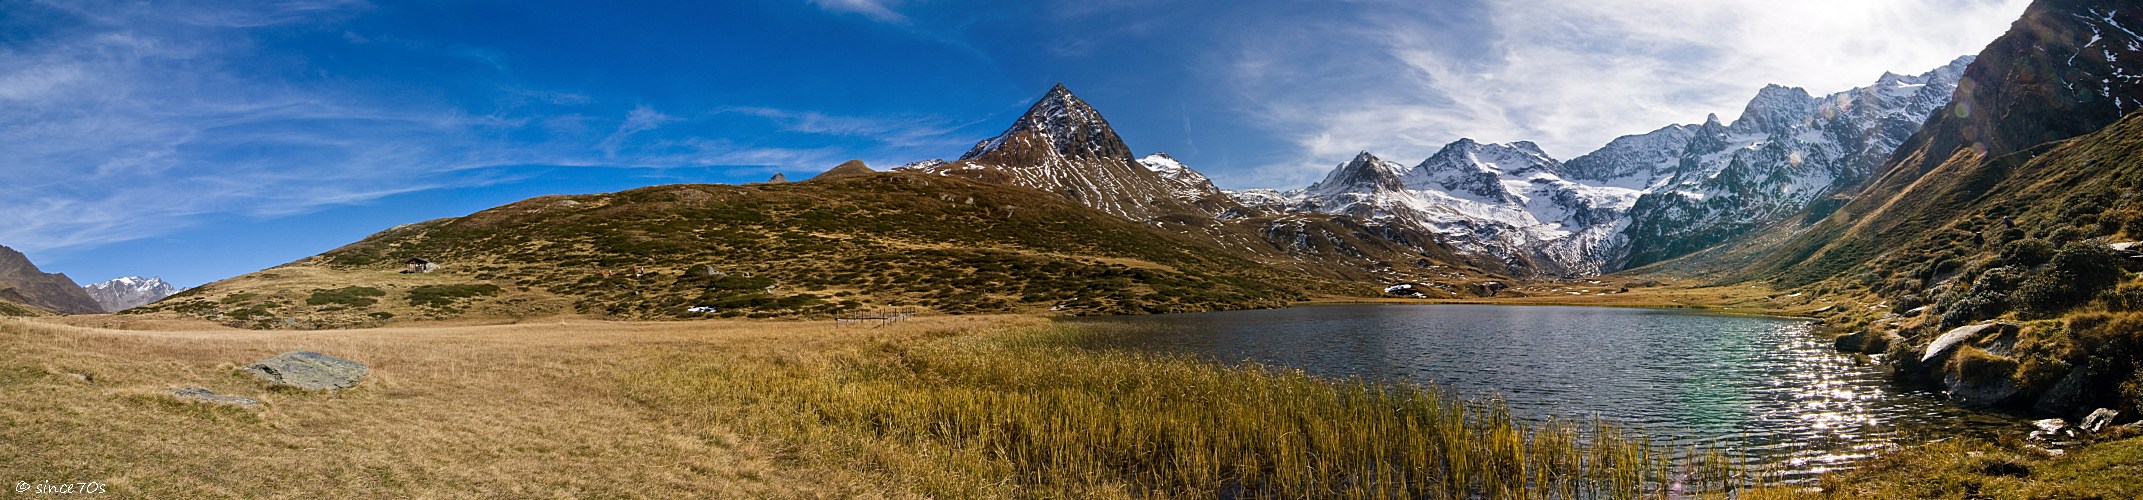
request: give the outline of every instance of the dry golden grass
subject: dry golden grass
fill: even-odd
[[[701,353],[708,359],[822,349],[852,334],[821,324],[779,322],[613,323],[582,321],[534,325],[416,328],[296,333],[227,330],[118,331],[9,319],[0,325],[0,463],[0,480],[59,483],[97,480],[119,495],[159,497],[300,497],[328,493],[374,496],[826,497],[893,496],[861,473],[784,462],[779,453],[711,421],[685,427],[624,397],[620,381],[675,353]],[[358,388],[334,394],[270,390],[234,368],[281,352],[300,348],[367,362],[373,370]],[[162,392],[191,385],[266,402],[256,410],[175,401]],[[947,319],[873,332],[879,334],[973,320]]]
[[[1225,367],[1191,360],[1079,349],[1076,333],[1036,317],[925,317],[883,328],[835,328],[829,323],[750,321],[663,323],[556,322],[518,325],[410,327],[352,331],[270,332],[218,329],[118,330],[77,324],[187,329],[188,323],[119,317],[0,321],[0,438],[0,480],[60,483],[95,481],[128,496],[296,497],[301,496],[802,497],[1203,497],[1234,492],[1255,496],[1622,497],[1658,494],[1667,482],[1686,481],[1695,487],[1738,480],[1733,470],[1689,465],[1637,440],[1577,440],[1578,427],[1518,425],[1496,406],[1458,403],[1429,388],[1324,380],[1289,371]],[[357,388],[333,394],[270,389],[235,368],[280,352],[303,349],[367,362],[374,370]],[[164,393],[189,385],[265,401],[256,409],[179,402]]]

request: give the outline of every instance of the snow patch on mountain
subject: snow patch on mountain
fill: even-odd
[[[1194,203],[1222,192],[1209,178],[1191,169],[1165,152],[1158,152],[1136,160],[1141,164],[1168,181],[1170,191],[1176,199],[1190,203]]]

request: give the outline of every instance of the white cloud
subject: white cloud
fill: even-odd
[[[1298,187],[1361,149],[1404,163],[1417,162],[1445,143],[1463,137],[1492,142],[1532,140],[1560,159],[1584,154],[1621,135],[1645,132],[1668,124],[1699,122],[1709,112],[1731,121],[1756,91],[1767,83],[1803,87],[1818,95],[1869,84],[1886,71],[1918,73],[1980,50],[2022,13],[2028,0],[1814,0],[1792,2],[1697,0],[1545,0],[1487,3],[1477,32],[1429,21],[1399,5],[1367,9],[1354,30],[1332,30],[1330,26],[1278,23],[1275,33],[1245,44],[1242,56],[1228,63],[1246,95],[1270,95],[1250,111],[1297,146],[1298,156],[1267,164],[1250,174],[1254,183]],[[1310,67],[1318,81],[1304,82],[1292,71]],[[1336,44],[1365,50],[1333,50]]]
[[[826,11],[859,14],[879,22],[895,24],[904,24],[909,23],[907,17],[895,11],[887,0],[807,0],[811,3]]]
[[[598,143],[597,147],[604,152],[605,156],[615,158],[622,144],[636,134],[657,129],[665,124],[679,121],[678,118],[661,113],[646,105],[640,105],[629,111],[626,117],[615,131]]]

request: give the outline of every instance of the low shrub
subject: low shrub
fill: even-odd
[[[408,300],[412,306],[448,307],[461,299],[496,295],[501,292],[501,288],[492,284],[456,284],[452,285],[431,285],[421,286],[411,289],[408,294]]]
[[[377,303],[376,297],[384,296],[385,292],[377,288],[357,286],[335,289],[315,289],[305,303],[312,306],[335,305],[341,305],[355,307],[365,307]]]

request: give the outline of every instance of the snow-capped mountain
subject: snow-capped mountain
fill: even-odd
[[[1620,138],[1602,150],[1572,160],[1588,179],[1628,188],[1642,185],[1647,191],[1630,210],[1629,249],[1627,256],[1604,256],[1610,269],[1652,263],[1708,247],[1780,220],[1866,179],[1938,109],[1948,103],[1972,57],[1968,56],[1914,77],[1886,73],[1872,85],[1815,98],[1802,89],[1770,85],[1761,90],[1732,125],[1721,124],[1715,115],[1698,126],[1673,126],[1643,135]]]
[[[83,286],[83,290],[107,312],[117,312],[152,303],[177,293],[180,289],[156,277],[145,278],[139,277],[123,277],[104,282]]]
[[[1171,192],[1179,200],[1191,203],[1195,203],[1222,192],[1209,178],[1191,169],[1165,152],[1158,152],[1139,159],[1139,163],[1168,181]]]
[[[1701,125],[1670,125],[1648,133],[1618,138],[1600,149],[1564,163],[1548,156],[1532,143],[1484,144],[1468,139],[1457,140],[1410,169],[1363,152],[1306,189],[1285,192],[1268,190],[1229,192],[1234,201],[1248,207],[1282,207],[1290,211],[1350,215],[1376,224],[1424,229],[1445,236],[1458,248],[1498,256],[1521,272],[1545,275],[1589,275],[1656,261],[1699,249],[1786,217],[1863,180],[1954,93],[1971,56],[1917,76],[1884,75],[1873,85],[1815,98],[1802,89],[1774,85],[1763,88],[1730,126],[1712,115]]]
[[[1377,225],[1418,228],[1448,237],[1457,248],[1499,257],[1508,264],[1531,273],[1561,275],[1595,274],[1603,271],[1591,256],[1620,248],[1620,217],[1639,196],[1635,189],[1584,185],[1562,178],[1562,165],[1530,143],[1486,144],[1464,139],[1450,144],[1411,169],[1364,152],[1330,172],[1323,181],[1290,196],[1290,210],[1349,215]]]
[[[1178,197],[1187,193],[1177,188],[1193,180],[1187,177],[1169,178],[1135,159],[1127,146],[1095,109],[1060,84],[1053,87],[1004,133],[980,142],[955,162],[917,165],[901,169],[1028,187],[1059,194],[1105,212],[1143,222],[1171,214],[1194,213],[1213,215],[1215,211]],[[1217,189],[1212,196],[1220,199]]]

